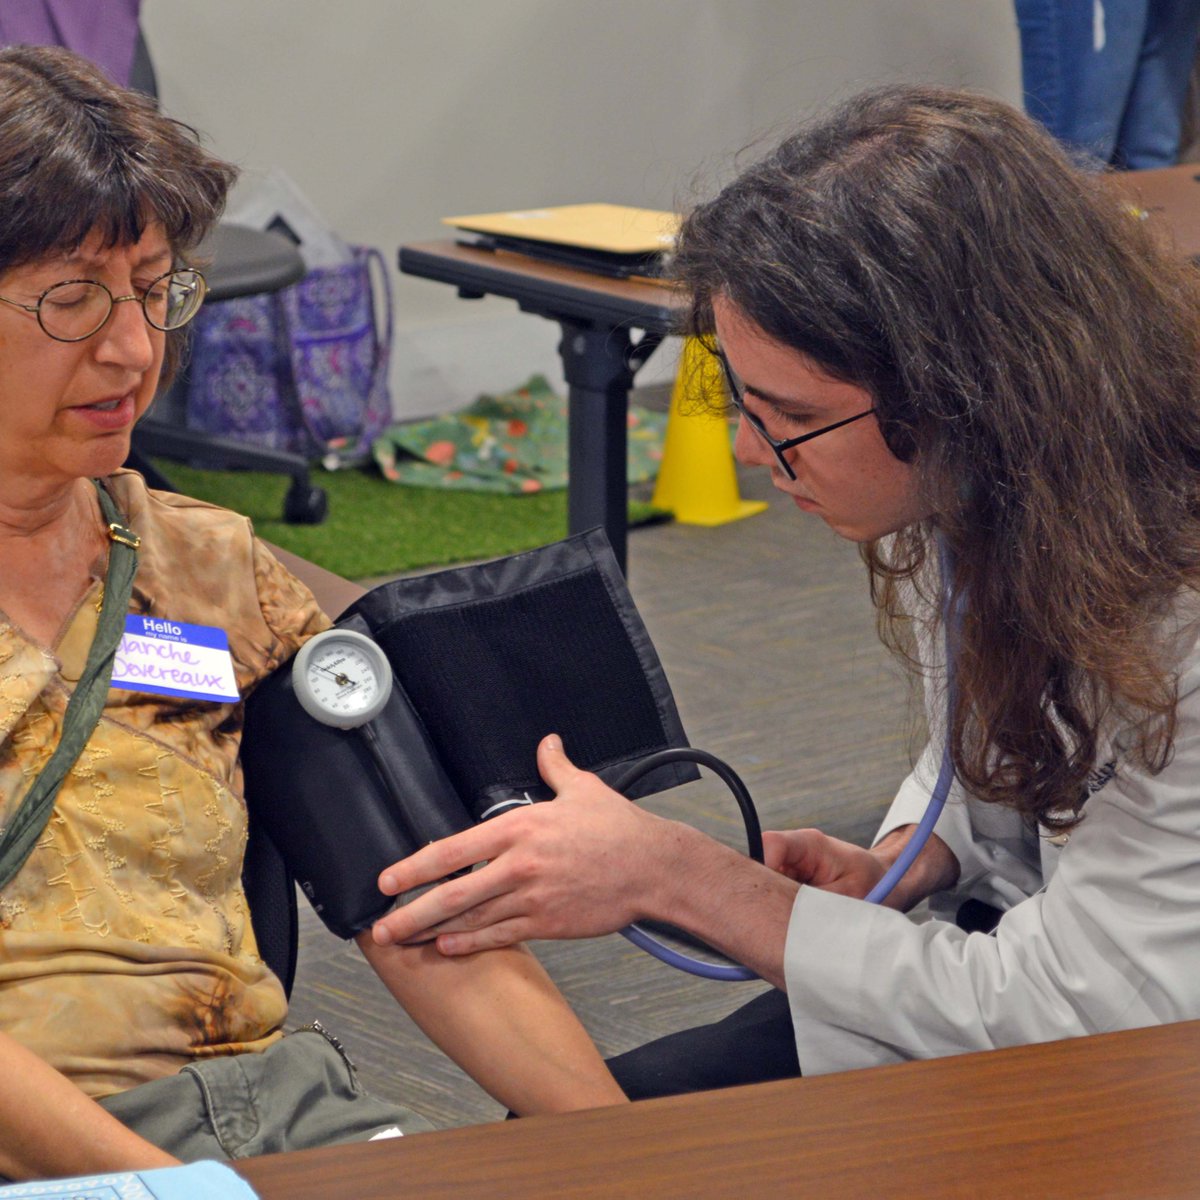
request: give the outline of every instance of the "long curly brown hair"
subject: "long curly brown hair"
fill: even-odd
[[[965,612],[956,652],[956,701],[948,729],[954,767],[967,791],[1061,829],[1075,822],[1105,737],[1121,726],[1133,730],[1125,749],[1153,773],[1168,762],[1175,734],[1177,681],[1164,619],[1200,574],[1200,298],[1196,270],[1163,248],[1102,175],[1084,171],[1040,128],[1008,106],[975,94],[923,87],[894,87],[863,94],[785,142],[686,218],[673,269],[690,294],[689,331],[712,332],[712,298],[722,294],[771,337],[810,356],[831,375],[866,388],[874,398],[883,435],[894,454],[912,464],[933,512],[930,521],[863,548],[884,639],[897,651],[907,646],[902,592],[926,579],[936,529],[955,562],[953,585]]]

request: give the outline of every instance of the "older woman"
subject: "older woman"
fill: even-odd
[[[362,1094],[338,1047],[318,1029],[281,1039],[286,997],[258,953],[239,879],[247,824],[239,789],[240,704],[138,690],[133,682],[108,688],[105,650],[126,614],[224,630],[240,695],[329,623],[307,591],[255,540],[245,519],[190,499],[149,491],[139,476],[122,470],[134,424],[150,405],[181,330],[203,300],[203,281],[187,256],[218,215],[233,171],[201,150],[192,134],[64,50],[16,48],[0,52],[0,562],[0,1089],[0,1172],[15,1178],[161,1165],[182,1158],[236,1156],[361,1136],[411,1118]],[[621,1094],[582,1030],[529,954],[507,952],[451,963],[428,948],[381,948],[365,936],[359,943],[381,978],[422,1027],[502,1102],[522,1113],[614,1102]]]
[[[779,988],[728,1022],[620,1061],[615,1074],[634,1095],[937,1056],[1200,1017],[1200,372],[1200,285],[1194,267],[1165,255],[1102,178],[1080,175],[1046,134],[1010,108],[981,96],[916,87],[864,94],[788,139],[685,221],[674,266],[692,298],[691,326],[725,362],[738,415],[737,455],[762,469],[795,507],[862,546],[884,635],[925,676],[931,744],[896,796],[873,849],[799,829],[767,835],[767,867],[754,864],[694,832],[636,809],[572,766],[556,739],[541,746],[541,766],[559,801],[514,813],[425,849],[385,873],[386,888],[404,890],[480,860],[488,865],[383,917],[375,932],[382,944],[432,930],[447,955],[532,937],[593,935],[648,915],[684,926],[751,966]],[[935,833],[883,908],[862,901],[911,839],[944,761],[954,781]],[[918,925],[897,911],[929,896],[943,919],[969,899],[1004,911],[992,935],[941,919]]]

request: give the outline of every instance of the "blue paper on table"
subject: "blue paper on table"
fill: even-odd
[[[136,1172],[124,1172],[0,1186],[0,1200],[11,1200],[18,1197],[42,1200],[257,1200],[256,1193],[244,1180],[228,1167],[215,1161],[203,1161],[189,1165]]]

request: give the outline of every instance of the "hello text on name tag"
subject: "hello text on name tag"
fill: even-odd
[[[128,615],[125,622],[125,631],[115,657],[111,685],[129,690],[211,701],[237,701],[239,697],[226,632],[220,628],[188,624],[155,617]]]

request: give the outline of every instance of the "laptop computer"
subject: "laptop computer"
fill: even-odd
[[[473,236],[473,244],[493,249],[504,249],[611,276],[659,275],[673,245],[680,218],[675,213],[602,203],[591,203],[442,218],[443,223]]]

